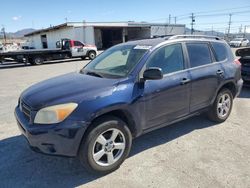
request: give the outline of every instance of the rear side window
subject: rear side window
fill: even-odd
[[[228,52],[226,46],[224,44],[216,42],[213,42],[211,43],[214,50],[216,61],[222,61],[226,59],[227,59]]]
[[[191,67],[195,67],[204,65],[212,63],[211,54],[210,56],[210,51],[209,47],[207,43],[187,43],[187,48],[189,56],[190,62]]]

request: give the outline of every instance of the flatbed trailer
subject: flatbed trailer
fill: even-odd
[[[61,48],[51,49],[33,49],[23,50],[4,52],[0,52],[0,61],[4,61],[4,59],[9,58],[10,58],[18,62],[27,64],[28,63],[35,65],[41,64],[46,60],[51,60],[62,59],[80,57],[84,59],[87,57],[91,58],[89,59],[93,59],[96,57],[97,51],[96,47],[91,45],[82,44],[81,42],[72,40],[63,40],[59,42],[57,42],[57,46]]]

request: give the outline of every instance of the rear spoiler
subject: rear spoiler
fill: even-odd
[[[238,56],[245,57],[246,56],[250,56],[250,47],[246,48],[243,48],[236,50],[235,55]]]

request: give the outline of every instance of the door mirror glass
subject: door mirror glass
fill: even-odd
[[[143,74],[143,78],[146,80],[158,80],[163,78],[163,74],[161,68],[156,67],[153,67],[146,69]]]

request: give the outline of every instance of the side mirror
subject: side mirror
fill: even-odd
[[[153,67],[146,69],[143,74],[144,81],[145,80],[158,80],[163,78],[163,74],[161,68],[156,67]]]

